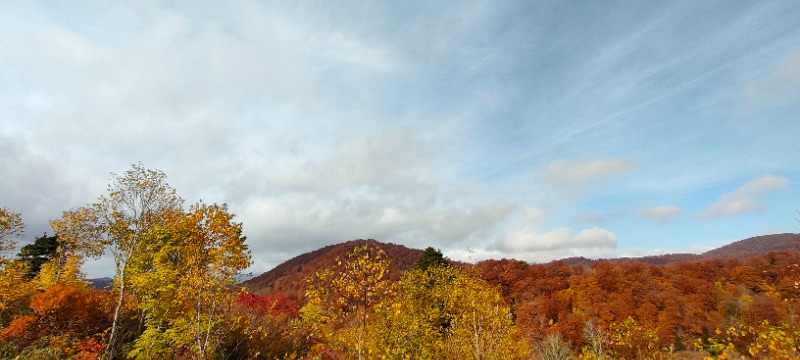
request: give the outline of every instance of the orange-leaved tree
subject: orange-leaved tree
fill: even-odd
[[[109,292],[58,283],[32,297],[29,306],[33,313],[18,316],[7,326],[0,331],[0,342],[4,342],[15,349],[15,354],[22,358],[27,358],[40,349],[41,341],[38,346],[34,343],[40,339],[49,340],[49,350],[61,356],[70,356],[82,350],[85,355],[90,355],[87,349],[80,349],[88,342],[100,344],[110,326],[111,312],[107,305],[112,300]],[[102,349],[101,345],[93,354],[97,356]],[[12,355],[7,353],[1,355]]]

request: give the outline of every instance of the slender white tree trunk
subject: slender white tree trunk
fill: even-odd
[[[119,320],[120,311],[123,304],[124,299],[125,285],[125,277],[127,265],[127,260],[121,267],[119,278],[120,285],[119,286],[119,292],[117,302],[115,309],[114,314],[111,331],[106,349],[106,353],[109,359],[113,359],[115,350],[115,345]]]

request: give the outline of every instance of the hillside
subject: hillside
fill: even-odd
[[[771,252],[800,251],[800,234],[784,233],[786,234],[779,234],[759,236],[741,240],[701,254],[702,258],[708,259],[713,258],[747,258],[767,254]]]
[[[422,250],[408,248],[402,245],[386,244],[373,240],[354,240],[343,243],[331,245],[296,256],[277,266],[273,269],[242,283],[249,291],[257,293],[271,293],[280,292],[294,299],[301,299],[306,288],[306,279],[317,271],[332,266],[338,257],[343,259],[352,248],[370,243],[377,244],[391,259],[389,278],[396,281],[405,270],[411,268],[422,253]],[[641,262],[653,265],[664,265],[711,259],[741,259],[762,256],[771,252],[800,251],[800,234],[774,234],[754,237],[738,241],[701,254],[671,254],[633,258],[606,259],[601,261],[624,262]],[[568,265],[590,265],[599,261],[580,257],[559,260]]]
[[[361,239],[324,247],[317,250],[299,255],[256,277],[242,283],[250,292],[259,293],[282,293],[291,298],[301,299],[307,286],[306,279],[318,271],[323,269],[332,267],[335,263],[337,258],[345,258],[348,252],[355,247],[367,244],[374,244],[381,248],[390,260],[389,280],[398,280],[402,273],[412,267],[422,253],[422,250],[408,248],[401,245],[382,243],[372,239],[368,240]]]
[[[396,281],[405,270],[413,267],[423,250],[409,248],[401,245],[381,243],[375,240],[356,240],[343,243],[331,245],[297,256],[260,275],[241,283],[250,291],[256,293],[283,293],[291,298],[301,299],[307,286],[305,279],[319,270],[331,267],[337,258],[344,258],[352,248],[370,243],[378,245],[391,260],[389,278]],[[671,254],[633,258],[623,258],[594,260],[580,257],[557,260],[567,265],[591,265],[599,261],[608,261],[616,263],[639,262],[655,265],[664,265],[711,259],[726,259],[731,258],[740,259],[762,256],[772,252],[787,252],[800,251],[800,234],[776,234],[749,238],[700,254]]]
[[[112,287],[114,279],[110,277],[104,277],[100,278],[97,278],[89,279],[89,285],[91,288],[98,289],[108,289]]]
[[[476,263],[479,276],[497,291],[497,304],[510,314],[515,327],[528,344],[538,344],[549,334],[559,334],[564,344],[574,344],[573,353],[589,347],[584,330],[590,322],[607,332],[629,326],[652,335],[640,336],[625,330],[624,343],[608,345],[609,358],[638,358],[649,352],[648,358],[698,358],[704,354],[714,354],[717,344],[723,343],[737,353],[750,353],[760,340],[784,330],[800,328],[800,322],[795,315],[800,309],[800,238],[799,234],[778,234],[745,239],[702,254],[674,254],[637,258],[602,260],[583,258],[570,258],[542,264],[532,264],[514,259],[486,260]],[[244,283],[253,292],[265,295],[264,299],[272,305],[281,301],[280,292],[294,299],[290,304],[303,304],[303,293],[307,287],[306,278],[323,269],[335,269],[337,258],[343,258],[353,247],[371,243],[383,249],[391,260],[390,279],[397,279],[417,261],[423,251],[370,240],[357,240],[326,247],[298,256],[259,276]],[[714,337],[730,327],[732,323],[741,328],[734,336]],[[395,299],[396,304],[406,304],[408,292]],[[797,358],[797,351],[789,349],[785,358]],[[453,288],[437,287],[448,294],[457,293]],[[394,316],[404,316],[413,310],[396,312]],[[760,358],[775,358],[772,353],[766,352]],[[280,324],[286,324],[285,318],[279,318]],[[335,311],[341,303],[333,302]],[[670,355],[660,349],[669,349]],[[461,299],[458,304],[468,303]]]
[[[773,252],[791,252],[800,251],[800,234],[785,233],[781,234],[764,235],[745,239],[699,254],[682,253],[640,257],[636,258],[626,258],[602,259],[602,261],[619,262],[641,262],[653,265],[665,265],[686,262],[716,259],[744,259],[763,256]],[[588,265],[598,261],[581,257],[561,260],[569,265]]]

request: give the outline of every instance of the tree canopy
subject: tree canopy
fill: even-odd
[[[427,247],[423,252],[417,262],[415,267],[421,270],[426,270],[431,267],[440,266],[449,266],[449,261],[445,259],[441,251],[432,247]]]
[[[39,272],[43,265],[55,257],[56,257],[60,243],[59,245],[58,236],[47,236],[46,233],[41,236],[36,238],[34,242],[23,246],[17,256],[18,259],[28,266],[28,277],[32,278],[39,274]]]

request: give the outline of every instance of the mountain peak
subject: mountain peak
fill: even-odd
[[[242,283],[251,292],[257,293],[270,292],[280,292],[291,298],[301,299],[308,285],[306,279],[318,271],[332,267],[336,262],[337,258],[344,258],[353,248],[369,244],[377,246],[386,253],[390,260],[388,276],[390,280],[397,280],[403,272],[413,267],[423,250],[413,249],[400,245],[389,243],[383,243],[373,239],[358,239],[337,244],[329,245],[319,249],[299,255],[277,266],[271,270]]]

